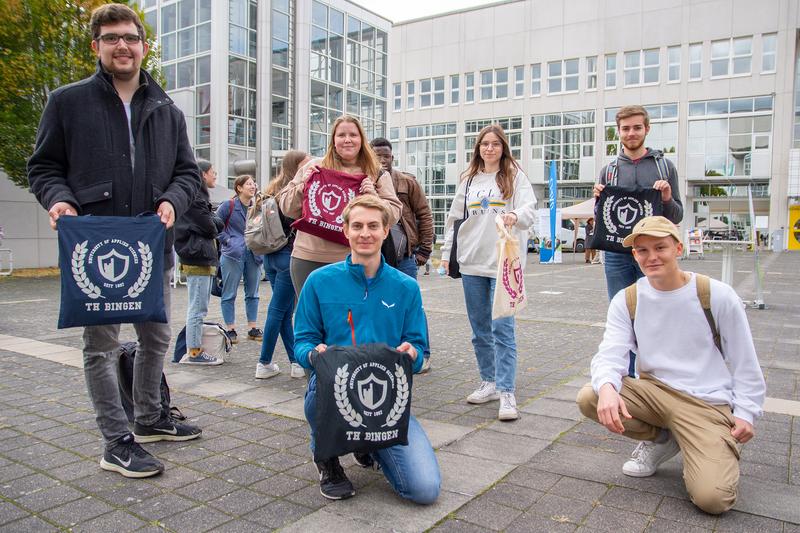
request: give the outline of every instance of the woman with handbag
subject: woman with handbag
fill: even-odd
[[[290,378],[301,378],[305,376],[304,370],[295,360],[293,351],[294,341],[292,318],[295,301],[295,293],[289,270],[291,254],[295,238],[295,233],[291,226],[293,219],[286,217],[278,208],[278,214],[285,234],[288,238],[287,244],[279,250],[263,256],[266,275],[272,289],[272,293],[264,326],[264,332],[260,356],[255,373],[256,379],[264,379],[272,377],[280,373],[280,367],[272,361],[277,340],[280,335],[290,363]],[[305,151],[291,150],[285,154],[282,160],[281,170],[277,177],[270,181],[265,192],[265,197],[275,197],[289,182],[301,167],[310,160]],[[262,196],[255,203],[255,209],[261,209]]]
[[[442,265],[446,273],[454,275],[457,269],[461,275],[468,316],[473,333],[472,340],[482,383],[467,399],[468,403],[481,404],[500,399],[498,417],[501,421],[518,419],[515,396],[516,356],[515,324],[513,316],[492,320],[492,309],[498,264],[496,217],[500,216],[520,242],[527,243],[527,233],[534,220],[536,199],[530,182],[512,156],[504,131],[499,125],[493,124],[482,129],[477,138],[469,168],[463,174],[445,224],[445,243],[442,248]]]
[[[220,264],[223,281],[221,301],[221,308],[227,334],[233,344],[238,343],[238,335],[235,328],[235,302],[240,280],[244,277],[245,306],[249,340],[262,341],[262,331],[256,324],[259,300],[258,287],[262,257],[254,255],[245,245],[244,232],[246,227],[247,213],[257,190],[253,176],[243,175],[237,177],[234,183],[235,196],[228,201],[220,204],[217,210],[217,215],[224,223],[223,231],[218,235],[222,246]]]
[[[363,128],[357,118],[345,115],[336,119],[331,129],[329,142],[324,158],[313,159],[304,166],[278,195],[278,205],[285,216],[300,220],[304,215],[304,201],[308,203],[309,199],[306,193],[307,183],[314,174],[321,171],[333,174],[337,173],[346,177],[363,177],[357,189],[357,195],[368,194],[376,195],[383,200],[391,213],[390,226],[399,220],[402,205],[395,193],[390,175],[383,171],[377,157],[366,139]],[[344,260],[351,251],[342,234],[340,240],[331,240],[330,236],[319,236],[298,228],[290,262],[290,272],[295,292],[298,297],[305,281],[311,272],[326,265]],[[323,194],[313,199],[317,207],[327,199]],[[347,200],[337,206],[342,210]]]
[[[186,342],[187,354],[179,362],[187,364],[212,366],[222,364],[222,360],[203,350],[202,339],[203,320],[207,314],[212,284],[218,264],[218,253],[216,243],[218,232],[222,230],[222,222],[215,216],[209,200],[209,188],[215,188],[217,177],[217,171],[209,161],[201,159],[196,161],[204,180],[188,210],[175,222],[175,250],[180,259],[181,271],[185,274],[188,294],[186,329]]]

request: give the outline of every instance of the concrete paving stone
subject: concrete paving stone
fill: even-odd
[[[8,484],[13,480],[25,477],[34,474],[34,471],[24,465],[17,463],[10,463],[0,468],[0,486]],[[0,494],[2,494],[3,490],[0,490]]]
[[[785,523],[783,533],[800,533],[800,525],[795,524]]]
[[[281,473],[253,484],[250,488],[276,497],[282,497],[297,491],[305,487],[309,486],[309,481]]]
[[[289,469],[284,472],[286,475],[310,481],[319,482],[319,474],[309,452],[308,461],[293,468]]]
[[[263,527],[276,528],[280,528],[297,521],[303,517],[314,512],[312,509],[284,500],[275,500],[252,512],[241,517],[244,519],[257,523]]]
[[[5,457],[11,460],[26,463],[31,462],[40,458],[60,451],[59,449],[47,443],[39,441],[35,441],[35,442],[27,446],[8,451],[4,453]]]
[[[29,515],[27,511],[9,502],[4,501],[0,501],[0,525],[8,523]]]
[[[458,416],[450,421],[451,423],[466,427],[473,429],[486,426],[497,418],[497,414],[495,411],[490,418],[483,418],[470,414]]]
[[[40,442],[32,436],[19,434],[15,437],[9,438],[3,441],[3,454],[8,457],[12,457],[9,453],[15,450],[26,448]]]
[[[781,531],[784,522],[768,518],[739,512],[732,510],[719,516],[716,526],[716,531],[720,533],[761,533],[767,531]]]
[[[782,483],[786,483],[789,473],[787,463],[782,466],[775,466],[742,460],[739,464],[740,466],[740,474],[746,477]],[[788,459],[784,460],[788,463]]]
[[[497,503],[523,511],[529,508],[545,494],[544,492],[534,489],[506,482],[500,482],[492,487],[484,493],[482,497]]]
[[[296,503],[315,510],[335,503],[322,496],[319,491],[319,481],[318,480],[302,489],[286,495],[283,499]]]
[[[97,458],[98,462],[104,451],[104,444],[100,440],[95,440],[86,444],[70,446],[70,451],[84,458]]]
[[[196,444],[169,443],[169,445],[161,446],[157,449],[151,445],[151,452],[160,459],[185,464],[208,459],[214,456],[217,452],[205,449]]]
[[[554,494],[544,494],[530,509],[530,511],[550,518],[559,521],[563,520],[578,524],[583,520],[586,515],[593,509],[592,503],[565,497]]]
[[[86,494],[68,486],[60,484],[54,486],[29,492],[24,495],[17,497],[14,501],[19,505],[35,513],[37,513],[87,496]]]
[[[289,433],[277,433],[258,442],[258,444],[278,450],[287,450],[301,445],[308,446],[309,441],[308,437],[298,437]]]
[[[240,489],[223,495],[216,499],[210,501],[209,505],[214,507],[232,516],[240,516],[248,514],[257,509],[275,500],[268,496],[246,489]]]
[[[562,418],[570,420],[579,421],[583,418],[573,398],[572,401],[567,401],[555,400],[547,398],[541,398],[535,400],[520,407],[521,412],[558,418]]]
[[[282,533],[371,533],[376,530],[375,526],[367,522],[339,515],[326,508],[307,515],[294,523],[289,525],[281,530]]]
[[[503,480],[503,482],[511,483],[544,492],[548,491],[562,476],[559,475],[531,468],[527,466],[522,466],[516,468],[508,475]]]
[[[80,432],[79,429],[69,425],[62,425],[60,424],[44,430],[34,432],[34,435],[38,438],[47,441],[51,441],[56,443],[61,447],[61,439],[70,435]]]
[[[214,433],[224,435],[237,436],[237,433],[249,427],[248,425],[238,422],[235,420],[223,420],[213,424],[205,426],[203,429],[204,432]]]
[[[608,485],[565,476],[549,489],[548,493],[590,502],[598,502],[606,494],[609,489]]]
[[[253,388],[233,394],[225,395],[219,397],[235,404],[254,409],[266,408],[266,407],[297,399],[297,395],[287,392],[270,388],[267,386],[257,386],[255,384]]]
[[[689,524],[660,518],[653,518],[646,530],[646,533],[707,533],[713,530]]]
[[[600,500],[603,505],[649,515],[653,514],[664,497],[657,494],[652,494],[623,487],[613,486],[609,490]]]
[[[63,505],[44,511],[41,516],[63,527],[72,527],[76,524],[90,520],[95,517],[112,511],[114,509],[107,504],[90,496],[88,496]]]
[[[229,435],[212,438],[204,438],[198,443],[202,448],[211,452],[225,452],[249,444],[248,442]]]
[[[193,500],[200,502],[205,502],[219,497],[224,494],[237,490],[238,488],[234,483],[218,478],[209,477],[182,487],[175,490],[176,493]]]
[[[232,380],[203,380],[192,384],[179,387],[181,391],[194,394],[201,396],[222,399],[254,388],[255,384],[237,382]]]
[[[122,478],[121,485],[117,487],[100,491],[96,493],[98,497],[118,507],[125,507],[136,504],[153,497],[163,494],[163,490],[153,485],[126,478]]]
[[[51,524],[35,516],[31,516],[20,520],[3,525],[2,529],[4,533],[29,533],[34,532],[39,533],[60,531],[59,529]]]
[[[800,508],[797,504],[800,500],[800,486],[792,486],[784,484],[744,477],[741,477],[739,487],[737,502],[734,509],[743,512],[776,519],[791,523],[800,524]]]
[[[430,531],[437,533],[480,533],[486,530],[484,528],[456,518],[449,518],[439,524]]]
[[[243,486],[247,486],[266,479],[274,475],[275,472],[250,463],[245,463],[228,470],[218,473],[217,476],[230,483],[234,483]]]
[[[21,477],[4,483],[0,486],[0,494],[12,500],[29,493],[60,484],[61,483],[52,478],[37,473],[25,477]]]
[[[442,489],[472,496],[477,495],[510,472],[514,467],[509,464],[443,451],[438,451],[436,455],[440,468],[442,480]]]
[[[527,462],[535,455],[548,446],[550,442],[545,440],[537,439],[489,430],[475,432],[443,449],[455,453],[513,464],[521,464]]]
[[[178,514],[197,505],[197,503],[188,499],[170,492],[166,492],[155,497],[129,506],[128,510],[147,521],[156,521],[166,517]]]
[[[424,418],[418,418],[419,423],[423,428],[433,448],[438,449],[448,444],[463,438],[468,435],[473,431],[472,427],[431,420]]]
[[[508,506],[502,505],[488,498],[484,494],[468,503],[462,507],[455,513],[455,517],[496,532],[504,529],[518,516],[523,513],[521,511]]]
[[[574,431],[563,435],[558,439],[558,443],[593,448],[615,454],[622,454],[627,457],[632,451],[630,439],[621,440],[612,436],[610,433],[603,435],[590,434]]]
[[[208,477],[203,474],[194,470],[170,463],[165,465],[165,472],[161,475],[148,478],[148,482],[165,489],[173,489],[197,482]]]
[[[164,365],[164,371],[171,389],[182,392],[205,379],[203,375],[198,374],[176,368],[171,365]]]
[[[713,529],[716,525],[717,517],[706,513],[702,511],[689,501],[685,500],[665,497],[656,511],[655,516],[666,519],[690,524],[709,529]]]
[[[138,530],[147,524],[128,513],[121,510],[117,510],[82,523],[71,529],[76,533],[82,533],[80,532],[92,533],[100,531],[112,531],[115,533],[122,533]]]
[[[505,529],[506,533],[568,533],[576,531],[577,525],[568,521],[566,517],[560,516],[553,517],[545,516],[532,512],[528,512],[522,514]]]
[[[594,508],[584,522],[584,526],[590,529],[612,533],[623,531],[631,532],[636,531],[643,531],[649,523],[649,517],[643,514],[635,513],[601,505]]]
[[[232,517],[206,505],[200,505],[180,513],[167,516],[158,521],[171,530],[183,532],[195,532],[208,531],[226,522],[230,521]]]
[[[242,439],[251,442],[260,443],[264,440],[277,434],[275,431],[264,427],[252,426],[248,425],[246,428],[236,433],[236,438]]]
[[[575,421],[537,415],[523,414],[520,419],[510,423],[498,421],[492,423],[489,427],[496,431],[531,437],[551,441],[564,432],[569,430],[575,425]]]
[[[216,454],[185,465],[186,467],[202,472],[212,474],[224,471],[240,465],[244,463],[242,460],[222,454]]]
[[[82,457],[69,451],[59,451],[45,455],[34,455],[26,459],[22,460],[25,464],[39,470],[46,471],[73,463],[82,460]]]
[[[277,472],[284,472],[302,464],[311,461],[311,457],[310,453],[305,457],[301,457],[283,452],[273,450],[267,448],[268,452],[256,455],[254,452],[252,457],[242,457]],[[235,454],[240,448],[229,453]],[[254,447],[259,445],[250,445]]]

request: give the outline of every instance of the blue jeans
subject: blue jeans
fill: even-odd
[[[415,255],[412,255],[404,259],[399,259],[396,269],[411,277],[416,280],[418,272],[418,268]],[[429,359],[431,354],[430,349],[430,343],[431,341],[427,322],[427,318],[425,315],[426,329],[426,334],[428,341],[423,354],[425,359]]]
[[[295,294],[289,270],[291,251],[288,246],[272,254],[264,255],[264,265],[266,274],[272,289],[272,293],[264,326],[264,331],[259,362],[266,364],[271,363],[279,333],[290,362],[295,362],[293,351],[294,340],[292,318],[295,301]]]
[[[244,284],[246,317],[248,322],[255,322],[257,318],[259,298],[258,291],[258,285],[260,278],[260,266],[256,261],[251,251],[248,249],[240,260],[235,259],[225,255],[221,256],[220,263],[223,281],[223,286],[221,300],[221,308],[224,321],[227,327],[235,324],[235,301],[240,280],[244,277]]]
[[[618,253],[606,251],[604,258],[604,266],[607,285],[607,290],[609,301],[621,290],[632,284],[644,275],[632,254]],[[635,378],[635,360],[636,354],[630,351],[629,375]]]
[[[496,280],[488,277],[462,274],[462,281],[468,317],[472,330],[472,340],[482,381],[495,382],[497,390],[503,392],[515,392],[516,359],[515,322],[513,316],[492,320],[492,305]]]
[[[209,301],[211,293],[211,284],[213,277],[209,275],[187,275],[186,279],[188,294],[188,302],[186,324],[186,341],[187,349],[198,348],[202,348],[202,328],[204,319],[207,314]]]
[[[381,449],[371,453],[372,457],[381,466],[381,470],[395,492],[402,497],[416,503],[425,505],[434,503],[440,494],[441,478],[438,462],[431,444],[425,432],[414,416],[409,416],[408,445],[398,445]],[[304,409],[311,431],[311,441],[310,446],[313,454],[316,428],[316,373],[312,371],[309,377],[307,390],[305,396]]]

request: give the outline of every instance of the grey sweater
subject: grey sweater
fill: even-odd
[[[661,151],[653,150],[648,148],[647,153],[635,162],[622,152],[617,159],[617,176],[616,183],[612,184],[623,188],[633,189],[637,188],[652,188],[653,184],[660,178],[655,157],[663,157]],[[683,217],[683,207],[680,197],[677,170],[670,160],[665,158],[664,161],[668,170],[668,176],[665,177],[671,186],[672,200],[663,205],[663,215],[675,224],[680,223]],[[604,166],[600,173],[598,183],[606,185],[606,178],[607,166]]]

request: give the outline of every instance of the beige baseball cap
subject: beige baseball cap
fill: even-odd
[[[677,242],[681,242],[680,236],[677,228],[673,223],[663,216],[652,216],[641,219],[634,227],[631,234],[624,238],[622,245],[626,247],[633,247],[635,238],[640,235],[646,235],[660,237],[672,236]]]

